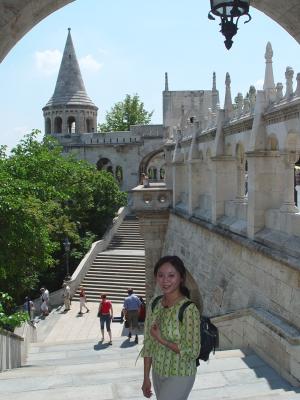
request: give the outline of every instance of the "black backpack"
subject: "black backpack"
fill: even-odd
[[[209,317],[201,316],[200,324],[200,328],[201,342],[200,352],[196,360],[197,368],[200,364],[200,360],[208,361],[210,353],[213,351],[213,354],[215,354],[215,350],[219,345],[219,337],[218,328],[213,324],[211,322]],[[187,301],[183,303],[179,310],[178,317],[179,320],[182,324],[185,309],[194,302],[191,301]],[[152,312],[160,299],[163,297],[158,295],[153,301],[151,306]]]

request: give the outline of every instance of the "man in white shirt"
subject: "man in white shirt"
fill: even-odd
[[[127,292],[128,292],[128,296],[125,298],[124,303],[124,311],[126,318],[128,322],[129,331],[128,338],[130,339],[133,333],[134,335],[135,332],[135,343],[138,343],[138,319],[139,311],[141,306],[141,302],[138,296],[137,296],[133,293],[133,289],[129,288]]]

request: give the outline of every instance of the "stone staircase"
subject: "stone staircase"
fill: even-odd
[[[101,293],[106,293],[109,299],[114,303],[122,303],[129,287],[133,287],[135,294],[145,297],[145,257],[144,242],[140,232],[137,218],[133,216],[126,217],[113,237],[106,251],[99,253],[96,257],[92,265],[81,283],[85,290],[89,302],[99,302]],[[77,291],[72,300],[79,300],[79,291]]]
[[[47,398],[54,400],[68,399],[77,400],[87,399],[92,400],[144,400],[140,389],[143,375],[142,359],[137,359],[141,346],[128,341],[126,337],[114,338],[112,346],[98,342],[98,339],[89,339],[64,342],[42,342],[31,345],[26,367],[0,373],[0,399],[29,400],[39,400]],[[239,350],[218,352],[208,363],[202,363],[198,369],[194,387],[188,400],[222,400],[226,399],[263,400],[293,400],[300,399],[299,390],[292,387],[258,357],[253,353],[247,354]],[[153,395],[152,399],[157,398]]]

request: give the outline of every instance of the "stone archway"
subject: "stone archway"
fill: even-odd
[[[0,63],[4,59],[7,54],[20,39],[39,22],[54,12],[75,0],[45,0],[41,1],[31,0],[0,0],[0,35],[1,39],[0,46]],[[284,28],[300,44],[300,31],[299,27],[300,17],[300,2],[291,2],[284,0],[252,0],[251,5],[271,18]],[[209,1],[207,0],[207,10],[209,10]]]

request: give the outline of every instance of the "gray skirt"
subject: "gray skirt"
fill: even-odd
[[[157,400],[187,400],[190,393],[192,389],[195,379],[195,375],[191,376],[179,376],[163,377],[159,375],[152,371],[153,385]]]

